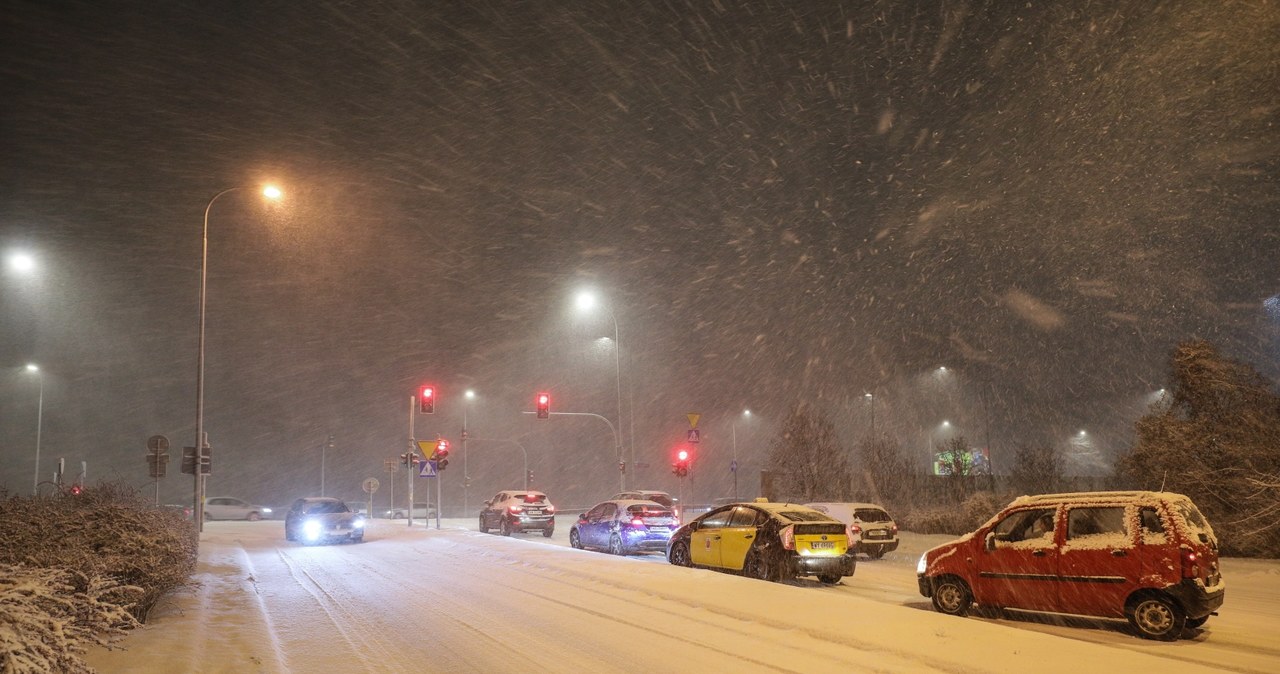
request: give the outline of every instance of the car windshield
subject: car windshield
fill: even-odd
[[[828,515],[815,511],[784,511],[778,513],[779,516],[790,521],[796,522],[831,521]]]
[[[665,494],[644,494],[643,498],[660,504],[669,508],[673,506],[673,501],[671,497]]]
[[[660,507],[641,505],[632,505],[627,508],[628,515],[638,517],[670,517],[674,515],[670,509]]]
[[[321,514],[349,512],[347,506],[341,502],[326,502],[310,503],[305,509],[305,514]]]
[[[878,509],[863,508],[855,510],[855,518],[864,522],[887,522],[891,521],[891,517],[885,511]]]

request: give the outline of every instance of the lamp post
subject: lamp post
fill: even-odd
[[[39,475],[39,465],[41,445],[42,419],[43,397],[43,373],[37,365],[33,363],[26,366],[27,371],[35,373],[38,379],[39,391],[38,401],[37,432],[35,451],[35,465],[33,485],[33,496],[38,496]]]
[[[734,496],[734,500],[738,501],[738,471],[739,467],[736,443],[736,424],[739,419],[735,418],[731,425],[731,430],[733,454],[733,462],[731,468],[733,474]],[[744,418],[751,418],[751,412],[749,409],[745,409],[741,416]]]
[[[614,340],[616,395],[617,407],[616,416],[619,430],[622,426],[621,413],[620,344],[618,323],[612,310],[606,305],[605,310],[613,323],[615,330]],[[580,311],[589,311],[597,304],[595,295],[588,291],[584,291],[578,294],[576,302]],[[625,467],[621,435],[617,433],[617,451],[621,475],[620,481],[625,492]],[[633,445],[631,461],[633,469],[635,465]]]
[[[864,398],[867,400],[870,411],[870,430],[871,440],[875,441],[875,431],[874,396],[871,392],[864,393]]]
[[[467,389],[464,394],[464,422],[461,436],[462,442],[462,451],[464,482],[464,514],[469,512],[469,485],[470,479],[467,464],[467,443],[469,436],[467,414],[470,402],[475,399],[476,393],[472,389]]]
[[[223,190],[212,197],[207,204],[204,214],[202,236],[202,249],[199,303],[198,340],[198,358],[196,380],[196,435],[195,444],[197,461],[194,477],[194,500],[193,515],[198,530],[203,531],[203,489],[204,485],[201,459],[204,453],[205,441],[203,417],[206,307],[209,213],[214,203],[222,196],[232,192],[250,188],[239,186]],[[279,188],[268,185],[261,190],[264,196],[273,200],[282,197]]]

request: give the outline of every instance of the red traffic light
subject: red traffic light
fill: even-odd
[[[536,395],[536,418],[543,419],[549,418],[550,412],[550,393],[542,392]]]
[[[428,414],[434,413],[434,386],[423,386],[420,390],[419,400],[421,413]]]
[[[689,451],[681,449],[677,454],[677,459],[680,461],[687,461],[689,458]]]

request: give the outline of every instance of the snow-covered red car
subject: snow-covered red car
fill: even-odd
[[[1200,627],[1223,604],[1225,587],[1219,570],[1217,541],[1213,531],[1189,497],[1175,493],[1135,491],[1072,493],[1020,497],[973,533],[923,553],[917,569],[920,592],[941,612],[963,616],[974,603],[987,607],[1127,619],[1140,636],[1164,641],[1178,640],[1184,629]]]

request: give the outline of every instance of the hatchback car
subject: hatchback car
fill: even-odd
[[[808,506],[827,514],[847,525],[850,546],[858,553],[865,554],[874,559],[880,559],[885,553],[895,551],[899,544],[897,525],[889,514],[879,505],[867,503],[809,503]]]
[[[411,514],[413,518],[422,519],[434,518],[436,515],[436,509],[434,504],[422,502],[413,503],[412,510],[406,506],[398,506],[385,511],[385,516],[389,519],[405,519]]]
[[[208,497],[205,502],[204,511],[204,519],[209,520],[240,520],[257,521],[270,516],[272,512],[271,508],[254,505],[240,499],[232,497]]]
[[[1126,619],[1141,637],[1160,640],[1177,640],[1185,627],[1200,627],[1224,602],[1224,587],[1218,564],[1218,545],[1213,531],[1188,496],[1163,492],[1091,492],[1020,497],[970,535],[924,552],[917,567],[919,590],[940,612],[963,616],[974,603],[990,607]]]
[[[298,498],[292,505],[285,518],[285,538],[290,541],[302,541],[306,543],[335,542],[346,541],[359,544],[363,539],[366,521],[365,517],[352,512],[343,501],[335,498],[323,497]]]
[[[803,575],[815,575],[822,583],[833,584],[855,573],[856,559],[849,545],[845,525],[823,513],[800,504],[774,503],[759,498],[754,502],[722,506],[698,517],[676,531],[668,544],[667,557],[671,565],[694,566],[737,572],[761,580],[780,581]]]
[[[614,495],[611,499],[615,501],[624,500],[629,500],[652,501],[668,508],[675,508],[675,500],[668,492],[653,490],[631,490]]]
[[[569,541],[571,546],[578,549],[587,548],[606,549],[612,554],[627,555],[637,551],[655,550],[664,551],[672,533],[680,525],[672,510],[651,500],[610,500],[598,504],[580,516],[569,532]]]
[[[554,518],[555,508],[549,501],[545,493],[537,491],[512,490],[500,492],[486,502],[479,516],[479,529],[483,534],[495,529],[505,536],[517,533],[532,531],[541,531],[544,537],[550,537],[554,535],[555,522]]]

